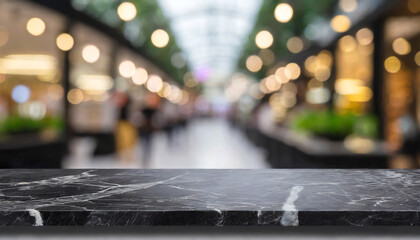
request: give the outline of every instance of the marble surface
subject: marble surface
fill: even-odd
[[[420,170],[315,170],[294,170],[0,170],[0,226],[176,226],[257,226],[261,225],[296,226],[347,225],[360,226],[385,225],[391,226],[404,225],[420,225],[419,217],[420,205]]]

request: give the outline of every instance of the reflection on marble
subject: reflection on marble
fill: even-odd
[[[266,225],[289,226],[351,225],[358,226],[381,225],[419,225],[420,195],[420,170],[308,170],[299,170],[0,170],[0,225],[5,226],[134,226],[148,225],[175,226],[251,226]]]

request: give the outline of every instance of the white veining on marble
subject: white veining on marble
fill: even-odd
[[[299,193],[303,190],[303,186],[294,186],[291,191],[290,194],[282,208],[285,211],[281,220],[281,224],[284,226],[297,226],[299,225],[298,212],[296,209],[295,202],[298,198],[299,197]]]
[[[83,202],[88,202],[94,200],[112,196],[126,193],[138,190],[142,190],[150,188],[161,184],[165,184],[171,181],[186,175],[186,173],[167,179],[159,181],[143,183],[132,184],[118,185],[105,186],[102,190],[95,192],[76,195],[65,196],[52,198],[42,199],[43,200],[32,201],[30,207],[33,208],[37,208],[53,206]],[[13,202],[4,201],[5,204],[9,204],[13,205]],[[46,179],[41,182],[47,181],[45,184],[47,185],[48,181]],[[85,210],[90,210],[86,208],[82,208]]]
[[[35,218],[35,224],[34,222],[33,226],[43,226],[43,220],[40,212],[34,209],[27,209],[30,215],[31,216]]]

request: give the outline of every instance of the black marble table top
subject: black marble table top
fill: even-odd
[[[288,226],[314,226],[331,225],[376,226],[420,225],[419,215],[420,207],[420,171],[416,170],[270,170],[59,170],[0,170],[0,226],[257,226],[261,225]]]

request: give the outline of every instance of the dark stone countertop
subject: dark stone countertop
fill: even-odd
[[[328,225],[381,226],[420,225],[419,215],[420,207],[420,170],[316,170],[302,169],[300,170],[0,170],[0,226],[7,226],[245,226],[275,225],[280,226],[319,226]]]

